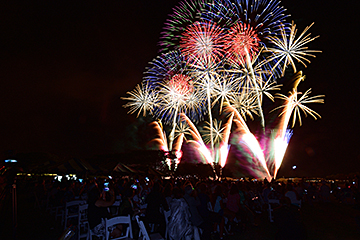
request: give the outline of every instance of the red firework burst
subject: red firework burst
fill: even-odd
[[[205,67],[210,67],[220,59],[223,55],[223,30],[214,23],[208,22],[196,22],[186,28],[186,30],[181,38],[180,45],[180,49],[182,53],[188,61],[193,61]]]
[[[169,88],[177,94],[181,95],[185,95],[191,93],[193,90],[193,86],[191,83],[190,77],[182,74],[176,74],[172,76],[168,83]]]
[[[257,34],[249,24],[245,24],[238,22],[230,29],[228,34],[224,38],[224,43],[225,51],[231,60],[236,61],[239,59],[243,59],[246,56],[246,52],[248,52],[251,58],[259,50],[258,48],[260,40],[257,35]]]

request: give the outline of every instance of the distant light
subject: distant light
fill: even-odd
[[[295,165],[291,167],[293,168],[292,169],[294,170],[298,167]]]
[[[6,158],[5,163],[10,163],[8,162],[14,163],[18,161],[14,159],[7,159]]]

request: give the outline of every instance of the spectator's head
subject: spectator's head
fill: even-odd
[[[173,192],[173,194],[174,198],[179,199],[183,197],[183,193],[181,189],[178,187],[174,187]]]
[[[89,189],[88,195],[88,199],[90,203],[92,202],[96,202],[101,196],[101,192],[96,183],[95,183],[91,184],[91,185]]]
[[[159,182],[157,181],[156,181],[153,186],[152,191],[155,192],[160,192],[161,190],[161,186]]]
[[[193,190],[193,186],[190,184],[189,184],[185,186],[184,190],[185,194],[191,195],[189,194],[191,194]]]
[[[217,196],[221,196],[223,192],[221,185],[217,185],[214,190],[214,195]]]
[[[279,201],[281,205],[286,206],[290,206],[291,205],[291,201],[290,198],[286,197],[282,197]]]
[[[167,183],[167,184],[164,189],[164,194],[166,197],[171,196],[173,189],[173,187],[171,183]]]
[[[238,192],[238,188],[236,184],[234,182],[232,185],[231,183],[230,192],[228,192],[232,195],[239,193]]]
[[[199,192],[204,193],[206,193],[206,184],[202,182],[203,183],[199,183],[197,187],[199,191]]]
[[[287,192],[288,191],[292,191],[293,190],[293,186],[291,184],[287,184],[286,187]]]

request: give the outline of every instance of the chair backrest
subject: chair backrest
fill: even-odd
[[[142,235],[142,240],[150,240],[150,238],[147,232],[145,225],[144,225],[143,221],[140,220],[138,215],[135,216],[135,217],[139,226],[140,230],[139,235],[140,238]]]
[[[65,209],[63,213],[64,224],[64,228],[65,230],[68,224],[68,218],[73,218],[78,217],[79,210],[78,210],[80,205],[87,203],[83,200],[77,200],[73,201],[70,201],[65,203]],[[72,209],[72,211],[68,211],[71,209]]]
[[[128,225],[126,229],[126,234],[120,237],[116,238],[112,238],[112,240],[118,239],[129,238],[133,238],[132,231],[131,219],[130,215],[126,215],[128,216],[118,216],[113,218],[107,219],[106,220],[106,240],[110,239],[111,229],[113,229],[112,226],[120,224],[127,225]]]
[[[87,221],[87,214],[88,204],[81,204],[83,205],[79,205],[79,224],[82,221]]]
[[[270,222],[274,222],[273,216],[272,211],[273,213],[273,209],[271,204],[279,204],[279,200],[275,199],[269,199],[268,202],[268,208],[269,220]]]
[[[81,204],[83,205],[79,205],[79,209],[78,226],[78,240],[79,240],[82,238],[86,237],[86,240],[88,240],[90,237],[90,232],[88,220],[88,204]]]
[[[75,200],[73,201],[66,202],[66,208],[73,206],[80,205],[80,204],[84,204],[87,202],[83,200]]]

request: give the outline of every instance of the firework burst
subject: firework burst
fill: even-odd
[[[137,118],[141,113],[142,112],[144,117],[145,115],[146,117],[146,112],[150,112],[150,114],[152,113],[158,99],[158,93],[154,91],[151,90],[149,85],[147,84],[139,84],[137,85],[136,85],[135,89],[129,92],[126,93],[130,95],[129,97],[122,97],[123,100],[127,100],[130,101],[123,106],[125,107],[129,107],[130,109],[128,113],[133,114],[131,113],[137,112]]]
[[[280,90],[279,78],[284,75],[287,67],[291,64],[293,71],[297,71],[295,64],[297,62],[305,66],[309,63],[308,57],[315,57],[313,53],[321,51],[308,50],[306,45],[318,37],[311,37],[307,32],[312,25],[308,27],[297,37],[296,25],[286,23],[286,9],[280,5],[279,0],[184,0],[177,5],[166,22],[160,37],[161,55],[152,61],[144,76],[142,84],[136,86],[132,92],[127,93],[131,96],[123,99],[130,101],[124,106],[130,108],[129,113],[137,112],[137,116],[149,113],[172,127],[167,143],[166,135],[159,123],[153,125],[160,131],[154,141],[161,145],[164,151],[180,153],[182,142],[187,141],[200,152],[208,164],[218,163],[224,168],[229,150],[229,137],[234,122],[234,143],[245,156],[246,160],[253,168],[254,176],[271,178],[268,166],[274,167],[273,177],[275,177],[282,163],[292,132],[287,128],[292,117],[292,127],[297,120],[302,124],[301,114],[309,115],[317,119],[321,115],[304,105],[310,103],[323,103],[322,95],[310,97],[311,88],[303,94],[296,89],[302,79],[302,72],[295,74],[295,85],[288,96],[271,92]],[[277,107],[272,111],[281,109],[278,129],[267,139],[263,107],[264,95],[274,102],[274,96],[285,101],[284,105]],[[256,114],[260,118],[262,127],[261,144],[250,131],[245,121],[247,117],[253,120]],[[215,106],[220,107],[220,111],[230,109],[231,115],[224,126],[212,113]],[[195,125],[205,119],[204,115],[208,120],[203,139]],[[206,146],[205,142],[211,143],[211,147]]]
[[[317,50],[308,50],[308,47],[303,46],[312,41],[319,36],[311,38],[310,33],[306,35],[306,33],[313,24],[305,28],[305,30],[296,39],[297,28],[296,30],[296,25],[292,22],[290,34],[287,34],[287,30],[282,26],[281,37],[273,36],[269,36],[269,41],[275,46],[268,48],[267,52],[271,52],[272,54],[268,59],[268,61],[277,61],[273,68],[275,68],[278,64],[283,63],[282,76],[284,76],[286,67],[291,64],[295,74],[296,68],[294,60],[295,59],[306,67],[307,67],[305,62],[310,63],[310,61],[305,57],[317,57],[310,53],[321,52]]]
[[[211,137],[213,138],[212,140],[215,145],[219,144],[222,141],[223,137],[223,132],[225,128],[225,127],[222,126],[222,121],[218,121],[217,119],[214,119],[213,124],[211,127],[209,122],[205,122],[206,126],[204,127],[203,136],[205,143],[210,143],[211,141]],[[213,132],[212,133],[212,134],[209,133]]]
[[[162,52],[165,52],[173,50],[178,49],[180,42],[184,32],[186,32],[187,27],[191,25],[195,22],[202,20],[202,16],[204,12],[209,12],[207,6],[212,6],[215,2],[211,0],[192,0],[190,1],[186,0],[180,2],[177,6],[173,8],[173,12],[166,21],[161,35],[159,44]]]
[[[293,116],[292,127],[294,127],[297,117],[299,120],[300,127],[302,125],[301,114],[300,115],[301,110],[304,114],[306,118],[307,114],[311,115],[316,121],[318,116],[320,119],[321,117],[318,113],[303,104],[312,103],[324,103],[324,99],[320,99],[325,96],[323,95],[319,95],[310,97],[311,89],[308,89],[299,99],[298,96],[302,93],[300,92],[296,92],[298,91],[294,88],[289,97],[281,94],[276,94],[276,97],[285,100],[286,104],[282,106],[275,108],[274,110],[281,108],[286,108],[280,114],[280,116],[284,114],[291,114],[293,111]]]
[[[224,46],[226,54],[231,61],[236,61],[239,59],[245,59],[248,50],[251,57],[259,51],[259,44],[260,40],[257,36],[257,34],[249,24],[244,24],[238,21],[238,22],[234,24],[224,38]]]
[[[280,1],[268,0],[224,0],[220,1],[216,1],[216,4],[213,4],[213,10],[203,14],[205,19],[222,19],[222,22],[225,28],[231,28],[233,23],[239,21],[244,24],[248,24],[257,34],[260,39],[262,45],[266,41],[266,37],[279,34],[280,30],[280,26],[286,22],[286,18],[290,16],[285,13],[286,9],[282,6],[280,6]]]
[[[210,69],[215,67],[220,60],[223,55],[223,30],[214,23],[208,22],[195,22],[195,23],[187,27],[181,38],[179,46],[180,50],[187,60],[189,62],[194,66],[201,69]]]

